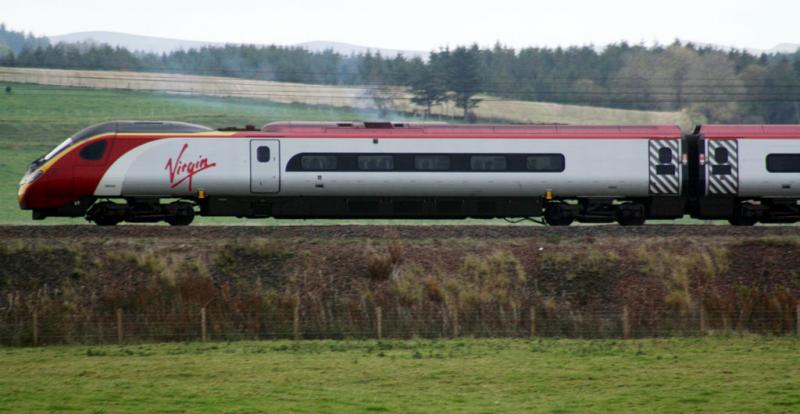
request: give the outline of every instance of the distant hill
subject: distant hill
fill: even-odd
[[[767,54],[774,53],[793,53],[797,52],[800,47],[800,43],[782,43],[774,47],[765,51]]]
[[[341,54],[347,55],[352,54],[362,54],[368,51],[374,53],[378,52],[385,57],[393,57],[401,54],[408,58],[420,57],[426,60],[430,52],[407,50],[388,49],[380,48],[375,48],[338,42],[322,41],[312,41],[297,44],[293,46],[301,47],[311,51],[318,52],[331,49]]]
[[[123,47],[133,51],[159,53],[167,53],[175,50],[184,49],[201,48],[205,46],[223,46],[225,43],[155,37],[116,32],[96,31],[88,31],[48,37],[52,43],[67,43],[90,42]],[[365,53],[368,51],[379,52],[385,57],[393,57],[399,54],[409,57],[418,57],[427,58],[428,52],[376,48],[339,42],[321,41],[311,41],[289,46],[301,47],[314,52],[319,52],[329,49],[345,55]]]
[[[800,43],[781,43],[771,48],[765,49],[749,48],[745,47],[743,48],[738,46],[724,45],[711,43],[695,42],[691,42],[695,45],[701,47],[710,47],[724,51],[737,50],[743,51],[758,56],[762,54],[792,54],[796,52],[800,49]]]
[[[166,53],[176,50],[183,49],[200,48],[206,46],[222,46],[226,43],[155,37],[125,33],[101,31],[87,31],[49,37],[52,43],[67,42],[67,43],[86,42],[104,43],[114,46],[121,46],[133,51],[160,53]],[[344,55],[380,52],[385,57],[394,57],[400,54],[408,58],[419,57],[426,59],[429,54],[427,51],[391,49],[320,40],[284,46],[292,46],[304,48],[311,51],[320,52],[329,49]],[[795,53],[800,47],[800,43],[782,43],[768,49],[746,48],[705,43],[701,42],[694,42],[694,44],[702,46],[710,46],[724,50],[737,49],[743,49],[750,53],[758,55],[762,53],[773,54],[779,53],[784,54]],[[602,52],[604,46],[596,46],[597,52]],[[263,45],[272,44],[264,41]]]
[[[115,32],[95,31],[88,31],[48,37],[52,43],[69,43],[88,42],[123,47],[132,51],[136,51],[158,53],[167,53],[176,50],[183,49],[200,48],[206,46],[220,46],[225,44],[221,43],[198,41],[164,38]]]

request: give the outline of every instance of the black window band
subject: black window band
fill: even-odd
[[[420,154],[410,153],[301,153],[292,157],[287,164],[286,171],[333,171],[352,172],[363,171],[386,172],[390,171],[401,172],[475,172],[493,173],[516,172],[557,173],[565,171],[565,158],[563,154],[458,154],[424,153]]]
[[[800,154],[769,154],[766,159],[767,172],[778,173],[796,173],[800,172]]]

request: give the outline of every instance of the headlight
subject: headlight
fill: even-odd
[[[23,185],[30,184],[37,180],[43,173],[42,169],[37,169],[37,170],[23,177],[24,178],[20,181],[20,185]]]

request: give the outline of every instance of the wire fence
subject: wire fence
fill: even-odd
[[[42,313],[35,309],[0,313],[0,346],[32,346],[70,344],[119,344],[180,341],[220,341],[294,339],[392,339],[476,337],[503,338],[555,337],[588,339],[609,338],[625,339],[741,333],[769,335],[800,335],[800,303],[792,310],[737,312],[708,311],[703,306],[690,311],[670,309],[652,309],[642,313],[631,312],[627,305],[616,311],[558,312],[534,306],[527,309],[507,312],[460,312],[401,309],[386,310],[377,306],[367,311],[330,316],[307,314],[299,305],[281,312],[240,313],[216,312],[205,307],[173,314],[128,312],[121,308],[112,312],[81,315],[61,313]]]

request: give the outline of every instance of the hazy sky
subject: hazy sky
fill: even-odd
[[[296,0],[268,1],[220,0],[1,0],[0,20],[13,29],[31,31],[40,35],[54,35],[80,31],[115,31],[162,37],[221,42],[291,44],[315,40],[337,41],[377,47],[428,51],[443,46],[477,42],[481,45],[490,45],[498,41],[511,46],[603,45],[624,40],[635,43],[671,43],[675,38],[719,45],[765,49],[781,43],[800,43],[800,0],[735,0],[719,1],[697,0],[573,0],[525,1],[497,0],[472,1],[402,0],[391,1],[367,0]]]

